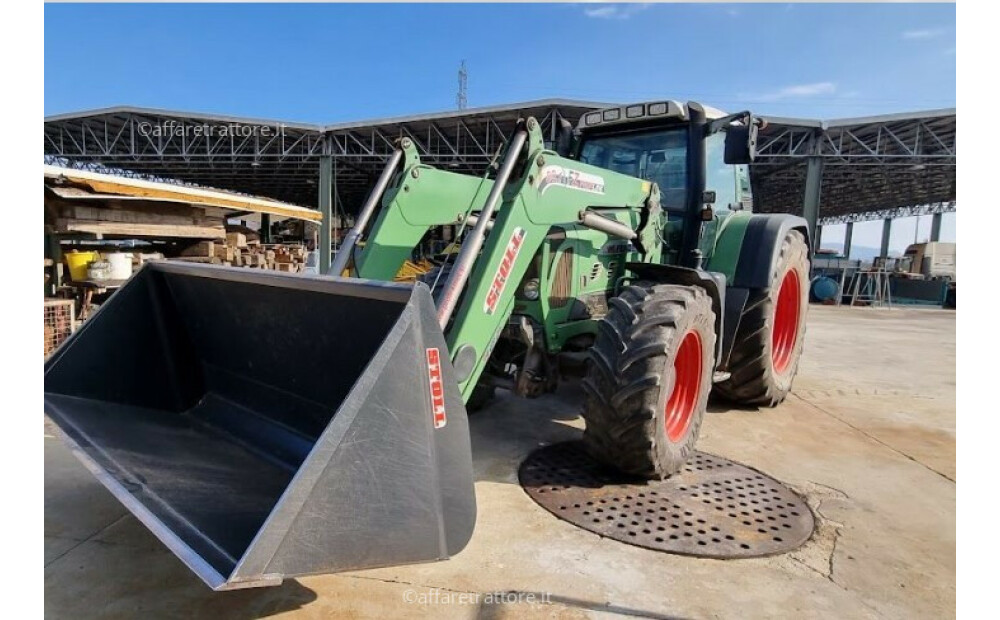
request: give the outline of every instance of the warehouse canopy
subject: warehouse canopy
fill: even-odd
[[[238,214],[259,213],[315,221],[321,221],[320,213],[315,210],[272,200],[174,183],[120,176],[84,170],[45,165],[43,174],[46,189],[64,200],[89,203],[118,202],[128,202],[138,204],[149,204],[168,203],[217,208],[228,214]]]
[[[320,159],[332,159],[332,192],[338,209],[356,211],[390,154],[396,137],[410,137],[428,164],[461,172],[481,175],[520,117],[535,116],[551,138],[562,119],[575,124],[584,113],[610,104],[559,99],[548,99],[514,104],[338,124],[320,125],[131,107],[119,107],[50,116],[45,119],[45,162],[68,166],[95,166],[129,174],[173,179],[190,184],[209,186],[311,207],[318,206]],[[751,168],[759,211],[802,213],[810,169],[819,189],[819,221],[848,221],[954,210],[956,186],[955,109],[827,121],[771,117],[759,140],[759,158]]]
[[[928,111],[826,121],[780,118],[770,118],[758,141],[758,157],[752,168],[757,210],[768,212],[796,212],[803,204],[810,159],[821,173],[819,216],[821,222],[830,223],[952,211],[956,197],[956,109]]]

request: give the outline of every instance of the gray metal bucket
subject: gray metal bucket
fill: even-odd
[[[472,535],[476,513],[468,421],[427,287],[178,263],[148,263],[48,360],[45,366],[45,408],[79,458],[112,493],[207,584],[217,590],[279,584],[284,577],[444,559],[462,550]]]

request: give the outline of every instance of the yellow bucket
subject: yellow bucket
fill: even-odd
[[[89,263],[100,259],[100,254],[95,251],[91,251],[81,252],[74,250],[63,255],[69,268],[71,280],[80,281],[87,279],[87,267]]]

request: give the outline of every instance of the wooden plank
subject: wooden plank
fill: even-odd
[[[122,206],[112,201],[101,205],[58,204],[59,217],[71,219],[141,224],[200,225],[221,225],[225,223],[222,217],[206,216],[204,208],[184,208],[173,205],[155,205],[148,209],[134,209],[132,205]]]
[[[247,247],[247,237],[245,234],[238,232],[228,232],[226,235],[227,244],[239,248],[243,248]]]
[[[142,224],[93,221],[61,218],[56,221],[55,233],[81,233],[135,237],[180,238],[225,239],[225,230],[223,226],[170,225],[164,224]]]
[[[181,256],[188,257],[214,257],[216,245],[213,241],[200,241],[184,249],[180,252]]]
[[[225,262],[233,262],[237,255],[238,250],[229,245],[215,244],[214,248],[213,255],[219,258]]]
[[[73,183],[83,185],[100,194],[117,194],[144,197],[151,200],[183,202],[189,204],[196,203],[202,205],[242,211],[244,210],[322,222],[322,214],[315,210],[266,199],[241,195],[223,191],[121,177],[105,174],[44,165],[44,176],[50,179],[66,179]]]

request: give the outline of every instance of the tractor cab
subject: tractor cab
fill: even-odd
[[[574,134],[573,158],[584,163],[653,182],[658,186],[660,207],[664,215],[664,240],[677,251],[680,264],[695,266],[696,261],[691,252],[700,245],[702,227],[713,229],[731,212],[752,209],[752,197],[749,166],[755,155],[757,131],[760,120],[747,112],[728,115],[721,110],[695,103],[682,104],[675,101],[661,101],[614,107],[587,113],[580,120]],[[702,252],[711,252],[712,245],[708,243]]]

